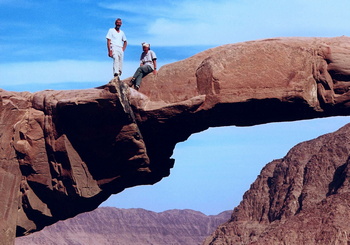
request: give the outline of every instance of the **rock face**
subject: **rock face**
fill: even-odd
[[[348,224],[350,217],[350,171],[350,123],[336,132],[322,136],[316,139],[298,144],[282,159],[273,161],[266,166],[251,187],[245,194],[241,203],[234,210],[230,221],[220,226],[204,244],[260,244],[348,244],[349,240],[350,228]]]
[[[123,245],[127,244],[140,245],[152,244],[157,245],[171,244],[178,245],[190,245],[201,244],[205,238],[213,232],[218,225],[228,220],[232,211],[227,211],[223,212],[218,215],[207,216],[202,213],[191,210],[171,210],[159,213],[152,212],[142,209],[119,209],[106,207],[104,208],[99,208],[91,212],[81,214],[74,218],[59,222],[36,233],[28,236],[17,238],[15,244],[18,245],[36,245],[41,244],[45,245],[66,244],[84,245],[89,244],[118,244]]]
[[[125,188],[143,184],[153,184],[167,176],[174,163],[171,156],[176,143],[186,140],[192,133],[199,132],[210,127],[230,125],[247,126],[263,123],[342,115],[348,115],[350,111],[348,84],[350,80],[350,37],[332,38],[303,38],[273,39],[227,45],[211,49],[184,60],[162,67],[156,77],[152,74],[144,78],[139,92],[129,88],[125,83],[113,80],[108,84],[99,88],[73,91],[43,91],[31,94],[0,91],[0,147],[0,194],[2,198],[0,208],[0,240],[8,244],[12,243],[16,233],[20,236],[36,231],[59,220],[68,218],[95,208],[112,194],[118,193]]]
[[[38,230],[59,220],[68,218],[82,212],[94,209],[110,195],[121,191],[126,187],[142,184],[149,184],[158,177],[144,177],[150,172],[149,161],[144,143],[129,106],[125,108],[124,95],[120,90],[112,92],[102,89],[92,89],[83,91],[45,91],[33,94],[1,91],[1,172],[0,192],[2,197],[0,209],[1,221],[1,240],[6,244],[12,244],[16,231],[18,236]],[[156,175],[158,171],[153,171],[152,175]]]

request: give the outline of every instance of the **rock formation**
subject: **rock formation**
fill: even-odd
[[[205,238],[213,232],[217,226],[227,221],[230,217],[231,211],[226,211],[216,215],[207,216],[200,212],[192,210],[170,210],[158,213],[141,209],[120,209],[108,207],[103,207],[90,212],[80,214],[73,218],[63,221],[58,222],[50,226],[46,227],[41,231],[27,236],[16,238],[15,245],[36,245],[40,244],[51,245],[64,244],[85,245],[89,244],[122,245],[130,244],[137,245],[144,245],[148,244],[159,245],[171,244],[176,245],[188,245],[201,244]]]
[[[292,148],[283,159],[275,160],[266,165],[256,180],[245,194],[239,206],[235,208],[230,220],[221,226],[206,240],[205,245],[240,244],[244,245],[299,244],[348,244],[350,240],[350,228],[348,224],[350,217],[350,194],[349,190],[350,184],[350,123],[336,132],[321,136],[316,139],[301,143]]]
[[[210,127],[230,125],[246,126],[264,123],[341,115],[348,115],[350,111],[348,84],[350,80],[350,38],[344,36],[336,38],[290,38],[272,39],[225,45],[205,51],[185,60],[163,66],[156,77],[151,74],[144,78],[139,92],[129,88],[125,83],[113,80],[105,86],[93,89],[69,91],[43,91],[35,93],[0,91],[0,130],[1,134],[0,151],[0,193],[2,197],[0,208],[0,240],[10,245],[17,230],[17,236],[28,234],[55,222],[95,208],[112,194],[118,193],[125,188],[143,184],[153,184],[167,176],[174,163],[171,156],[176,143],[186,140],[192,133],[199,132]]]

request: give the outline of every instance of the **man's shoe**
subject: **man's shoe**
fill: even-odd
[[[132,78],[128,84],[130,88],[131,87],[134,85],[135,78]]]
[[[139,85],[135,85],[135,89],[138,91],[140,87]]]
[[[114,77],[117,77],[120,76],[116,73],[114,73]]]

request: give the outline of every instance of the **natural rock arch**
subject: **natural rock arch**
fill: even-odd
[[[35,93],[1,91],[1,119],[0,180],[0,193],[4,198],[0,205],[1,225],[1,240],[11,242],[14,238],[17,228],[17,235],[27,234],[55,222],[95,208],[109,196],[131,186],[154,183],[167,176],[175,161],[170,158],[176,143],[186,140],[192,133],[199,132],[210,127],[230,125],[252,125],[270,122],[286,121],[349,114],[349,100],[348,83],[350,79],[350,39],[346,37],[332,38],[282,38],[226,45],[208,50],[182,61],[163,66],[157,76],[149,75],[144,79],[140,92],[128,88],[125,83],[114,80],[102,88],[70,91],[43,91]]]

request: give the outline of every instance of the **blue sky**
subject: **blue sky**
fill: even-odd
[[[189,57],[203,50],[220,45],[273,37],[331,37],[344,35],[349,36],[350,2],[346,0],[327,1],[323,0],[226,0],[131,1],[57,0],[0,0],[0,84],[2,89],[14,91],[28,91],[32,92],[48,89],[85,89],[106,84],[112,77],[112,60],[107,56],[106,41],[105,37],[108,29],[114,26],[114,20],[118,17],[123,18],[123,27],[129,44],[125,53],[124,69],[122,78],[130,77],[137,68],[141,42],[148,41],[157,55],[160,66]],[[176,164],[169,177],[154,185],[131,188],[111,198],[103,204],[122,208],[137,207],[158,211],[176,208],[190,208],[209,214],[215,214],[227,209],[231,209],[238,204],[242,196],[267,162],[284,156],[291,147],[301,141],[308,140],[325,133],[334,131],[349,121],[345,116],[326,119],[321,119],[287,123],[269,124],[243,128],[235,127],[215,128],[192,136],[188,141],[178,144],[174,153]]]

